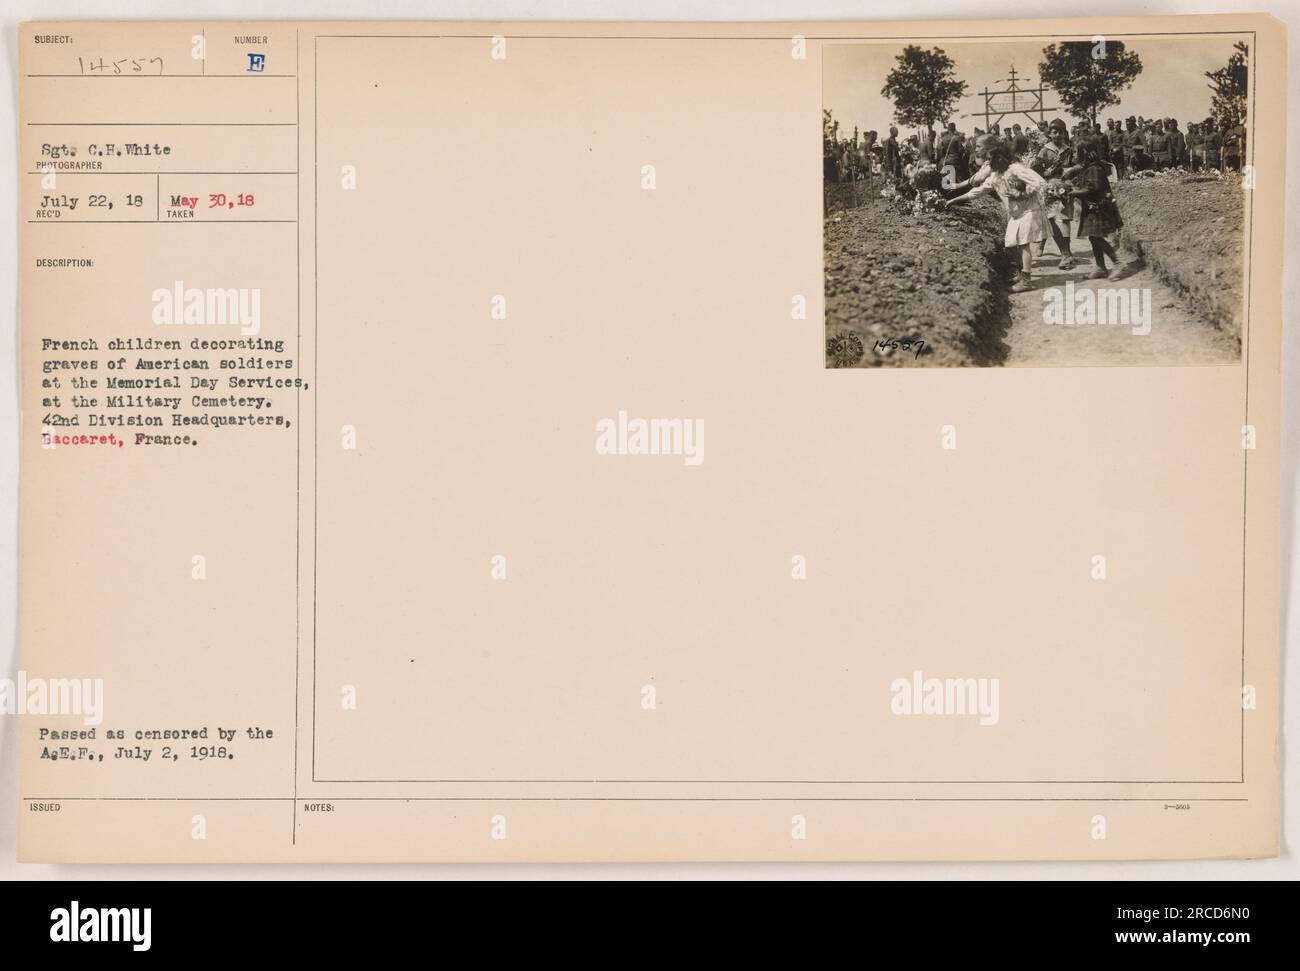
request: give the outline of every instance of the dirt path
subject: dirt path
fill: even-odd
[[[1240,360],[1240,349],[1236,339],[1190,312],[1172,289],[1163,283],[1150,268],[1131,263],[1129,273],[1119,281],[1086,279],[1095,267],[1087,240],[1071,239],[1076,266],[1070,270],[1059,270],[1055,243],[1048,241],[1044,255],[1035,259],[1032,291],[1010,295],[1011,326],[1003,338],[1010,351],[1005,360],[1006,366],[1150,365],[1231,364]],[[1150,289],[1150,333],[1137,335],[1130,326],[1102,323],[1063,325],[1045,323],[1045,310],[1051,306],[1044,292],[1055,287],[1064,302],[1070,292],[1065,289],[1066,282],[1074,282],[1074,294],[1085,288]],[[1133,260],[1132,254],[1121,251],[1121,259]]]

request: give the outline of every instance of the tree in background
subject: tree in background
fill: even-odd
[[[1096,125],[1098,111],[1120,103],[1119,93],[1129,87],[1142,70],[1141,60],[1136,53],[1128,51],[1121,41],[1100,39],[1095,41],[1071,41],[1048,45],[1043,51],[1043,59],[1039,66],[1039,76],[1042,82],[1055,90],[1063,106],[1075,117],[1087,119],[1091,125]]]
[[[889,72],[881,94],[894,102],[896,121],[904,125],[932,128],[936,122],[945,121],[954,112],[958,99],[966,92],[967,84],[956,78],[952,59],[941,49],[924,50],[918,46],[908,45],[896,59],[899,64]]]
[[[1223,131],[1243,123],[1246,117],[1249,74],[1248,63],[1248,46],[1243,42],[1236,42],[1233,52],[1225,66],[1215,71],[1206,73],[1212,93],[1211,114]]]

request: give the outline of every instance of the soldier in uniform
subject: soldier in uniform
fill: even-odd
[[[1142,169],[1155,169],[1155,160],[1153,153],[1152,143],[1157,133],[1163,134],[1163,127],[1159,120],[1148,120],[1141,126],[1144,136],[1144,145],[1142,149],[1143,160]]]
[[[1178,125],[1177,120],[1173,118],[1167,118],[1165,124],[1170,140],[1171,163],[1175,166],[1185,166],[1187,162],[1187,151],[1186,140]]]
[[[1208,169],[1221,169],[1222,134],[1218,129],[1216,122],[1211,118],[1207,118],[1204,123],[1205,138],[1203,143],[1205,156],[1205,164]]]
[[[823,178],[826,183],[838,182],[837,161],[834,144],[829,138],[823,138]]]
[[[897,179],[902,175],[901,156],[898,140],[898,129],[891,125],[888,136],[882,143],[882,158],[885,175],[890,178]]]
[[[947,152],[949,143],[955,135],[955,123],[949,122],[941,129],[936,140],[935,151],[936,165],[942,166],[944,158]]]
[[[1163,124],[1153,124],[1148,140],[1148,150],[1151,157],[1153,167],[1158,171],[1171,167],[1171,152],[1170,137]]]
[[[964,139],[957,130],[955,123],[949,121],[947,134],[940,140],[939,161],[939,168],[947,174],[951,166],[951,183],[965,181],[970,175],[966,146]]]
[[[874,148],[878,138],[877,132],[873,130],[868,130],[863,137],[863,141],[859,149],[858,161],[859,169],[862,173],[864,178],[870,178],[873,173],[873,167]]]
[[[1126,122],[1126,128],[1122,137],[1122,142],[1124,154],[1124,168],[1130,176],[1139,169],[1145,147],[1145,136],[1139,128],[1135,117],[1129,116]]]
[[[1108,119],[1107,123],[1108,131],[1108,142],[1110,154],[1110,160],[1116,171],[1117,177],[1122,178],[1125,168],[1123,144],[1123,129],[1115,119]]]
[[[1011,146],[1013,153],[1018,157],[1029,151],[1029,138],[1022,130],[1019,123],[1013,125],[1011,140]]]
[[[1245,155],[1246,130],[1242,124],[1238,123],[1226,131],[1223,136],[1223,151],[1225,168],[1234,171],[1240,171]]]

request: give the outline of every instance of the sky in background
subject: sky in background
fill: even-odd
[[[1184,131],[1188,121],[1204,119],[1209,113],[1211,93],[1204,73],[1226,65],[1236,40],[1249,41],[1249,36],[1220,36],[1123,38],[1126,48],[1139,54],[1144,68],[1130,87],[1120,93],[1121,103],[1100,112],[1099,121],[1136,115],[1151,117],[1175,117]],[[881,95],[881,90],[905,45],[902,41],[823,46],[823,107],[831,109],[843,137],[850,137],[856,124],[862,132],[874,128],[883,140],[893,119],[893,103]],[[956,121],[959,130],[969,133],[976,127],[987,128],[984,118],[970,115],[984,110],[984,99],[976,93],[985,88],[1005,88],[1011,65],[1016,69],[1018,87],[1037,87],[1042,51],[1054,39],[1046,38],[1036,41],[913,41],[925,49],[940,47],[955,63],[956,76],[967,83],[967,93],[958,103]],[[1045,118],[1061,117],[1073,126],[1075,119],[1063,110],[1049,111]],[[1003,127],[1028,121],[1023,115],[1007,115],[1002,122]],[[1053,92],[1047,91],[1047,106],[1060,105]],[[900,135],[905,136],[914,130],[900,125]]]

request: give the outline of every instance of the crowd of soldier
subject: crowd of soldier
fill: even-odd
[[[1066,146],[1086,139],[1099,140],[1119,179],[1141,172],[1181,167],[1191,171],[1239,171],[1246,156],[1246,131],[1242,123],[1222,124],[1211,118],[1188,124],[1185,132],[1174,118],[1150,119],[1131,115],[1123,122],[1111,118],[1104,126],[1081,120],[1068,130],[1062,120],[1039,121],[1036,126],[1015,123],[1004,129],[994,122],[987,133],[977,126],[969,137],[950,121],[939,133],[927,128],[900,140],[897,127],[891,126],[883,140],[874,129],[862,134],[855,128],[852,139],[837,138],[837,128],[824,138],[824,177],[827,182],[851,182],[877,176],[903,179],[918,165],[931,164],[948,174],[950,183],[964,180],[972,172],[976,141],[988,133],[1006,141],[1012,154],[1019,159],[1055,142],[1054,130],[1066,130]]]

